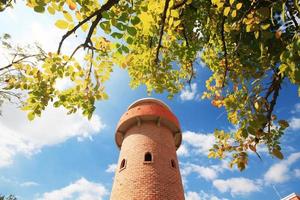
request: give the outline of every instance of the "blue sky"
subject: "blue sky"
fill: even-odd
[[[0,118],[0,194],[14,194],[23,200],[42,199],[50,200],[67,199],[93,199],[108,200],[114,176],[113,171],[118,158],[119,151],[114,142],[114,133],[115,127],[120,117],[130,104],[137,99],[147,96],[144,86],[132,91],[128,86],[129,80],[126,71],[115,68],[110,80],[106,84],[106,90],[109,96],[109,100],[97,103],[97,109],[90,122],[79,114],[67,116],[64,109],[47,108],[42,117],[32,122],[28,122],[25,113],[20,111],[10,104],[5,104],[2,108],[3,114]],[[263,161],[259,160],[254,154],[250,154],[250,160],[248,168],[242,172],[228,168],[226,159],[222,161],[207,159],[207,152],[213,142],[212,132],[216,128],[229,130],[234,128],[228,123],[224,110],[212,107],[209,101],[200,100],[199,96],[204,90],[204,82],[209,76],[209,71],[201,66],[197,66],[197,78],[192,85],[169,101],[166,94],[152,96],[166,102],[178,117],[183,131],[183,143],[178,153],[182,176],[187,200],[248,199],[279,199],[293,192],[300,193],[300,149],[299,145],[300,137],[300,101],[295,87],[285,81],[276,108],[276,114],[281,118],[288,119],[291,125],[282,140],[285,159],[281,161],[268,155],[264,147],[260,149]],[[56,21],[47,15],[40,15],[28,9],[24,9],[22,2],[18,2],[17,8],[0,13],[0,34],[9,32],[17,42],[23,44],[37,40],[48,50],[55,50],[63,32],[58,30],[53,26]],[[76,42],[72,39],[65,44],[66,49],[74,47]],[[3,58],[4,52],[0,49],[0,64],[5,63]],[[64,87],[69,83],[62,81],[57,87]]]

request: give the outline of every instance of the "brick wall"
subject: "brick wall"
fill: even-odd
[[[173,134],[169,129],[163,126],[159,126],[153,122],[142,122],[140,126],[133,126],[125,133],[125,137],[122,143],[119,159],[111,195],[111,200],[184,200],[184,195],[177,157]],[[148,163],[144,163],[144,155],[148,152],[152,153],[152,162]],[[124,168],[120,170],[120,166],[123,159],[127,160]],[[172,167],[171,162],[172,158],[175,162],[175,168]]]

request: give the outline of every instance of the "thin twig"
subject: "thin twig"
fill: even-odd
[[[161,24],[161,28],[159,34],[159,40],[158,45],[156,50],[156,54],[155,61],[157,63],[159,59],[159,53],[161,46],[162,48],[161,42],[162,44],[162,38],[163,36],[165,23],[167,12],[169,5],[170,0],[166,0],[164,7],[164,9],[162,15]]]
[[[30,55],[24,56],[24,57],[19,59],[15,61],[14,60],[16,58],[13,58],[13,60],[11,63],[6,66],[5,66],[1,68],[0,67],[0,71],[2,71],[11,67],[15,64],[16,64],[28,58],[39,56],[39,54],[33,54],[35,55]]]

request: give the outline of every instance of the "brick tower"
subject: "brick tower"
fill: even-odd
[[[120,149],[119,159],[110,200],[184,200],[184,194],[176,152],[181,143],[182,137],[179,122],[168,106],[159,100],[151,98],[145,98],[137,101],[130,105],[126,113],[124,113],[119,122],[116,130],[115,139],[117,145]]]

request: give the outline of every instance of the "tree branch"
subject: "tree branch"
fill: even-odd
[[[159,59],[159,53],[160,49],[162,46],[161,44],[164,31],[165,22],[166,18],[167,12],[169,5],[170,0],[166,0],[164,7],[164,9],[162,15],[161,28],[159,34],[159,40],[158,45],[156,50],[156,54],[155,61],[157,63]]]
[[[273,78],[272,83],[270,86],[265,98],[267,99],[269,95],[273,92],[272,100],[270,101],[270,105],[268,109],[267,118],[270,122],[271,119],[271,116],[277,101],[277,99],[279,95],[279,91],[281,88],[281,83],[283,79],[284,78],[280,76],[282,75],[275,74]]]
[[[229,69],[228,66],[227,50],[225,39],[224,26],[225,22],[225,18],[224,16],[222,20],[221,31],[221,36],[223,48],[224,53],[225,65],[224,78],[223,76],[222,88],[224,87],[226,78],[227,77],[228,69]]]
[[[194,75],[194,70],[193,63],[191,60],[190,64],[191,68],[191,72],[190,76],[188,80],[188,84],[191,85],[191,82],[195,74]],[[186,42],[188,48],[190,48],[189,42],[188,39],[186,32],[186,29],[184,25],[182,23],[183,31],[183,36]]]
[[[19,59],[15,61],[14,62],[14,58],[13,61],[11,63],[6,66],[5,66],[1,68],[0,67],[0,71],[2,71],[11,67],[15,64],[16,64],[28,58],[39,56],[39,54],[35,54],[33,55],[29,55],[25,56],[24,54],[24,57]]]
[[[188,0],[183,0],[183,1],[179,3],[174,5],[171,9],[176,9],[184,5],[187,1]]]
[[[70,30],[64,35],[63,36],[59,44],[58,51],[57,49],[57,54],[60,54],[62,45],[65,39],[69,37],[71,34],[75,33],[77,29],[90,20],[94,17],[97,16],[96,20],[92,23],[92,25],[89,30],[88,35],[86,39],[86,41],[90,40],[90,38],[96,26],[101,19],[102,18],[102,14],[103,12],[108,10],[113,6],[119,2],[119,0],[109,0],[98,10],[97,10],[94,12],[89,16],[82,21],[77,24],[74,28]]]
[[[293,22],[295,24],[296,30],[299,30],[299,26],[297,20],[295,18],[292,10],[291,7],[287,1],[286,5],[288,9],[288,11]]]

